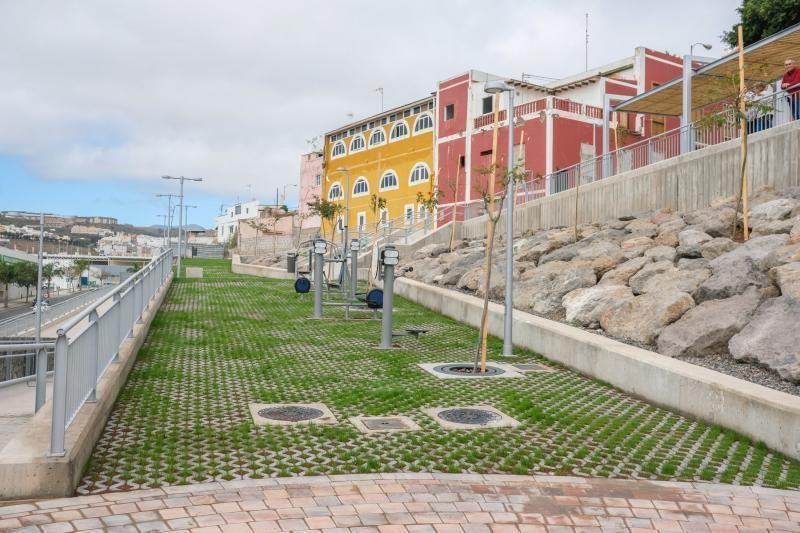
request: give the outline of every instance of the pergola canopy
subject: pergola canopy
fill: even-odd
[[[784,59],[793,58],[800,62],[800,24],[797,24],[744,48],[744,60],[745,82],[750,85],[758,81],[772,82],[782,77]],[[735,96],[738,92],[738,50],[729,55],[695,69],[691,85],[692,109],[697,109]],[[630,99],[614,107],[615,111],[629,112],[656,115],[681,116],[682,110],[683,77],[679,77],[665,84]]]

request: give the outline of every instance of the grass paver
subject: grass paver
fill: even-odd
[[[431,329],[425,336],[399,338],[397,350],[379,351],[380,321],[343,319],[342,309],[326,307],[324,321],[309,320],[314,302],[295,295],[290,282],[232,274],[229,261],[191,260],[186,265],[204,267],[204,279],[176,279],[156,318],[87,467],[77,492],[86,493],[263,477],[409,471],[414,472],[545,473],[611,477],[717,481],[791,488],[800,486],[800,464],[748,438],[651,405],[521,349],[515,359],[493,357],[497,361],[545,364],[556,372],[530,373],[518,379],[440,380],[415,365],[472,359],[478,331],[396,297],[395,329],[413,325]],[[326,403],[339,421],[337,425],[257,426],[251,420],[248,403]],[[448,432],[423,412],[422,408],[490,405],[521,422],[520,427]],[[362,434],[348,422],[349,417],[407,415],[423,429],[415,432]],[[490,337],[490,352],[499,355],[503,342]]]

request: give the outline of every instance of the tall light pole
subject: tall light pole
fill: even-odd
[[[40,231],[38,261],[37,293],[35,312],[36,316],[35,331],[35,341],[38,345],[41,341],[42,313],[42,292],[43,260],[44,256],[43,247],[44,223],[44,213],[40,213]],[[46,350],[37,347],[36,354],[36,380],[35,403],[35,412],[39,411],[46,401],[46,385],[47,359]]]
[[[189,208],[196,208],[199,206],[193,205],[184,205],[184,218],[187,228],[187,229],[184,233],[185,235],[186,245],[188,248],[188,225],[189,227],[188,216]]]
[[[203,181],[202,178],[186,178],[182,176],[178,177],[166,176],[162,176],[162,179],[173,180],[180,180],[180,190],[179,219],[178,246],[177,276],[180,277],[182,256],[182,243],[183,221],[183,200],[184,196],[183,191],[185,181],[192,181],[199,182]]]
[[[344,240],[343,244],[344,248],[344,254],[346,255],[348,248],[348,241],[349,233],[348,229],[349,221],[349,203],[350,189],[349,185],[350,181],[350,169],[347,167],[339,167],[335,169],[339,172],[345,172],[346,176],[345,199],[345,219],[343,231],[343,236]]]
[[[167,248],[171,247],[171,239],[172,217],[173,212],[171,203],[173,197],[178,197],[178,195],[170,194],[157,194],[156,197],[168,197],[168,207],[166,223],[167,239]]]
[[[507,112],[508,130],[508,139],[506,199],[507,204],[506,225],[506,266],[504,330],[502,355],[507,356],[513,355],[513,322],[512,318],[513,310],[513,211],[515,196],[513,149],[514,101],[514,88],[505,82],[498,80],[485,83],[485,93],[494,94],[504,92],[508,93],[508,108]],[[494,190],[489,192],[494,195]]]
[[[167,222],[167,219],[168,215],[166,214],[159,214],[155,216],[162,218],[163,226],[163,232],[162,243],[166,249]]]

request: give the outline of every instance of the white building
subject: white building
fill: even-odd
[[[229,240],[234,233],[236,233],[239,221],[258,217],[261,210],[267,207],[256,200],[253,200],[248,202],[238,203],[226,209],[225,213],[215,218],[216,238],[218,243],[223,243]]]

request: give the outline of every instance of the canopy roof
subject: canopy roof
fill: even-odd
[[[793,58],[800,63],[800,24],[797,24],[744,48],[744,60],[745,80],[748,85],[758,81],[772,82],[782,77],[784,59]],[[729,55],[695,69],[692,79],[692,110],[733,97],[738,93],[738,52],[734,51]],[[634,97],[615,107],[615,111],[633,112],[647,114],[677,116],[682,115],[683,78],[679,77],[663,85]]]

